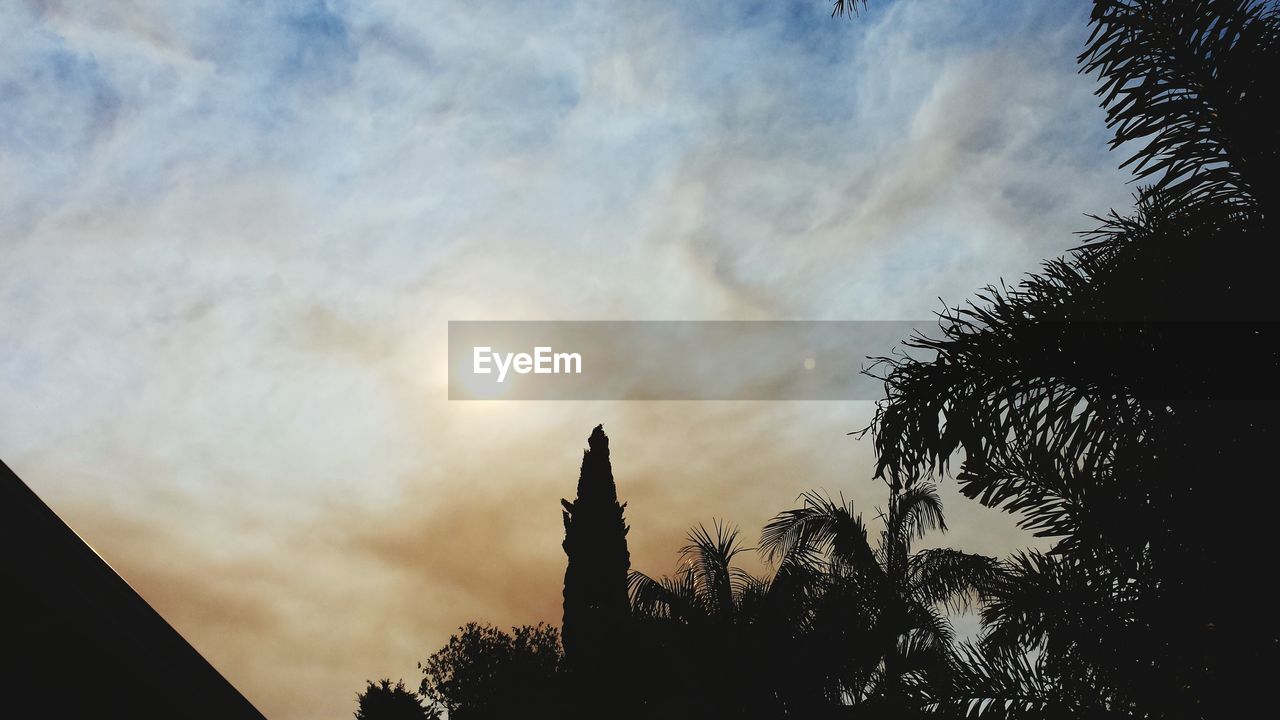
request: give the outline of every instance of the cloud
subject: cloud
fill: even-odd
[[[264,711],[276,718],[347,714],[364,678],[404,675],[469,618],[505,624],[557,619],[562,563],[558,499],[572,491],[585,434],[604,421],[630,523],[633,564],[655,574],[671,570],[686,528],[717,516],[739,524],[747,537],[809,487],[844,493],[871,514],[883,488],[870,480],[871,448],[844,435],[869,421],[869,403],[447,403],[444,337],[448,319],[911,319],[1072,246],[1085,214],[1129,202],[1090,89],[1072,64],[1085,32],[1082,10],[1053,4],[906,1],[877,5],[857,21],[830,21],[823,2],[698,4],[315,2],[208,4],[135,1],[88,6],[50,1],[9,4],[0,13],[0,336],[0,453]],[[952,543],[992,554],[1028,541],[1009,520],[947,493]]]

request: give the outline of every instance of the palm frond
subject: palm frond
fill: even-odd
[[[1085,50],[1079,57],[1083,72],[1097,74],[1101,82],[1097,91],[1114,134],[1112,148],[1131,142],[1145,142],[1124,164],[1133,166],[1136,178],[1154,180],[1156,190],[1188,203],[1227,201],[1247,205],[1274,201],[1277,135],[1266,117],[1278,96],[1275,74],[1257,69],[1276,66],[1280,60],[1280,35],[1277,31],[1275,3],[1251,0],[1096,0],[1091,18],[1092,32]]]
[[[829,553],[833,559],[849,567],[868,567],[874,565],[874,554],[867,540],[867,530],[860,515],[855,514],[851,504],[842,503],[816,492],[808,492],[802,495],[803,503],[802,507],[782,512],[767,523],[762,531],[760,548],[770,562],[778,562],[790,557],[801,559],[810,559]]]
[[[905,546],[909,546],[911,540],[922,538],[930,530],[946,531],[946,527],[941,500],[934,485],[930,483],[914,483],[895,496],[892,500],[887,519],[887,530],[889,537]]]
[[[932,688],[930,701],[924,707],[927,713],[951,715],[968,718],[1002,718],[1010,720],[1079,717],[1081,708],[1063,698],[1044,671],[1038,656],[1030,659],[1026,654],[1011,656],[985,654],[969,644],[962,644],[954,655],[951,670],[952,684],[945,688]]]
[[[955,636],[954,630],[947,616],[936,607],[913,600],[907,599],[904,603],[906,626],[903,633],[913,636],[915,644],[935,648],[940,651],[947,649],[953,641]]]
[[[638,617],[653,619],[666,619],[687,621],[701,617],[705,614],[699,602],[693,573],[688,571],[680,573],[673,577],[665,577],[656,580],[637,570],[631,570],[628,574],[628,594],[633,614]]]
[[[931,604],[939,604],[953,611],[961,612],[969,610],[973,602],[985,592],[989,592],[996,577],[998,561],[993,558],[948,548],[926,549],[913,554],[908,561],[907,578],[909,594]]]
[[[698,587],[699,595],[707,604],[712,615],[727,618],[734,615],[736,588],[740,583],[735,578],[737,572],[732,563],[735,556],[746,550],[738,541],[738,531],[735,527],[714,519],[711,531],[701,524],[689,531],[688,542],[680,551],[682,562],[692,569],[695,583]]]
[[[858,14],[860,4],[864,10],[866,6],[866,0],[833,0],[832,17],[842,17],[847,15],[852,16]]]

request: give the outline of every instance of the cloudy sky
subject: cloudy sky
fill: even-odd
[[[857,20],[831,20],[823,0],[689,3],[331,1],[255,2],[25,0],[0,6],[0,455],[259,708],[274,719],[347,718],[366,677],[420,679],[415,667],[461,623],[558,621],[563,561],[558,499],[573,492],[581,451],[594,424],[605,423],[630,524],[633,565],[655,574],[672,570],[685,528],[717,516],[740,524],[748,537],[809,487],[845,493],[873,515],[884,489],[870,479],[870,447],[845,434],[867,424],[871,403],[448,402],[446,395],[447,320],[894,320],[918,318],[1072,247],[1094,213],[1131,202],[1087,78],[1075,73],[1088,10],[1085,1],[878,0]],[[1006,518],[947,493],[952,534],[933,541],[996,554],[1027,543]]]

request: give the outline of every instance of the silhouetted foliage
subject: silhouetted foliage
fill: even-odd
[[[955,454],[964,453],[957,478],[965,495],[1021,515],[1023,526],[1056,541],[1052,552],[1012,557],[990,589],[982,644],[965,656],[956,695],[935,705],[1041,717],[1046,712],[1158,717],[1212,717],[1229,703],[1228,677],[1242,680],[1273,664],[1280,636],[1241,626],[1240,595],[1254,596],[1230,559],[1242,548],[1270,543],[1263,526],[1241,521],[1237,514],[1205,512],[1223,497],[1221,478],[1246,479],[1268,464],[1275,420],[1277,332],[1268,316],[1276,257],[1274,232],[1277,133],[1266,109],[1276,94],[1279,35],[1275,3],[1196,0],[1098,0],[1091,18],[1093,34],[1080,62],[1102,79],[1101,94],[1116,145],[1145,141],[1127,163],[1154,185],[1141,191],[1131,217],[1112,213],[1069,257],[1053,261],[1015,287],[990,287],[975,302],[941,313],[941,338],[914,337],[906,344],[927,354],[883,360],[887,395],[872,425],[882,478],[909,487],[915,478],[946,474]],[[1255,507],[1275,507],[1275,489],[1270,485],[1249,490]],[[1009,673],[982,690],[975,683],[1001,670]],[[1034,666],[1018,655],[1035,652]]]
[[[1257,210],[1267,205],[1274,208],[1280,141],[1273,118],[1278,86],[1274,70],[1280,49],[1275,3],[1252,0],[1097,0],[1091,18],[1093,30],[1087,47],[1080,57],[1084,72],[1097,74],[1102,82],[1097,92],[1107,113],[1108,126],[1114,128],[1113,148],[1132,141],[1146,143],[1123,164],[1132,164],[1136,178],[1155,181],[1150,191],[1187,209],[1199,203]]]
[[[566,669],[570,675],[571,695],[575,708],[585,714],[599,715],[611,713],[598,705],[622,691],[625,673],[623,665],[628,624],[627,575],[631,562],[626,540],[628,530],[623,515],[625,505],[619,503],[610,461],[608,439],[600,425],[590,435],[582,460],[575,501],[562,500],[565,536],[562,546],[568,558],[564,586],[563,627]]]
[[[389,679],[383,679],[376,683],[369,681],[366,690],[358,696],[358,705],[355,715],[356,720],[439,720],[440,714],[437,710],[424,707],[417,695],[404,686],[403,681],[399,681],[393,686]]]
[[[733,564],[734,558],[746,550],[739,542],[737,530],[716,521],[711,530],[700,525],[689,532],[687,544],[680,550],[681,573],[656,580],[636,570],[630,574],[630,588],[638,651],[648,659],[649,666],[638,679],[642,687],[662,686],[677,709],[664,709],[663,716],[745,718],[782,716],[789,701],[799,700],[784,679],[798,659],[792,651],[803,611],[805,587],[783,571],[770,578],[758,578]],[[660,708],[661,699],[653,699],[650,704]]]
[[[954,633],[943,609],[963,610],[992,580],[996,563],[992,558],[941,548],[912,552],[912,544],[933,529],[945,533],[946,527],[940,499],[931,485],[920,483],[905,489],[891,487],[888,507],[879,514],[883,527],[874,546],[869,542],[867,528],[851,504],[813,493],[805,494],[802,507],[779,514],[763,530],[761,545],[768,558],[815,567],[825,586],[810,622],[815,634],[839,642],[827,649],[827,667],[838,670],[831,678],[835,683],[833,696],[850,703],[868,705],[882,711],[901,714],[921,705],[925,687],[945,681]]]
[[[431,701],[433,707],[447,711],[449,720],[484,720],[519,717],[552,717],[560,712],[558,673],[562,658],[558,629],[545,624],[516,627],[509,633],[488,625],[468,623],[439,650],[419,666],[424,674],[420,689],[421,694]]]
[[[760,550],[777,568],[772,578],[755,577],[732,563],[743,550],[735,530],[721,524],[693,529],[681,554],[682,573],[657,580],[636,571],[630,576],[633,612],[650,627],[647,637],[660,638],[673,661],[695,665],[700,688],[684,691],[728,717],[815,717],[851,704],[900,715],[926,703],[925,687],[944,681],[951,666],[950,647],[953,631],[941,608],[965,609],[974,593],[994,580],[995,560],[946,548],[911,552],[911,544],[930,530],[946,530],[939,498],[929,486],[919,485],[902,492],[893,489],[877,544],[870,545],[866,525],[850,505],[813,493],[805,494],[803,507],[779,514],[763,530]]]
[[[833,0],[832,17],[838,17],[848,15],[857,15],[859,11],[859,7],[866,8],[866,0]]]

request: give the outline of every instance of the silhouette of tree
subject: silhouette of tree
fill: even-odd
[[[1230,591],[1250,581],[1229,562],[1240,548],[1268,544],[1266,525],[1241,522],[1239,513],[1205,513],[1223,494],[1220,478],[1250,478],[1271,459],[1268,440],[1276,431],[1277,328],[1266,316],[1276,257],[1274,234],[1278,142],[1267,110],[1276,98],[1280,34],[1276,3],[1236,0],[1097,0],[1091,18],[1093,33],[1080,63],[1101,78],[1100,94],[1117,147],[1143,143],[1125,163],[1153,185],[1141,190],[1132,216],[1113,213],[1066,258],[1052,261],[1015,287],[988,287],[975,302],[941,313],[941,339],[914,336],[906,346],[929,352],[928,360],[906,356],[882,360],[887,394],[872,425],[880,476],[908,487],[914,478],[947,473],[954,454],[964,453],[957,479],[963,494],[1020,515],[1023,526],[1057,541],[1051,553],[1018,555],[1006,564],[984,615],[988,630],[969,677],[1003,668],[1013,673],[993,688],[1027,689],[1014,649],[1035,649],[1049,701],[1144,717],[1207,717],[1219,714],[1230,698],[1227,678],[1261,680],[1258,668],[1273,666],[1280,635],[1243,625],[1241,604],[1258,593]],[[1276,490],[1270,485],[1249,489],[1253,507],[1275,507]]]
[[[588,440],[589,448],[584,451],[575,501],[562,500],[565,535],[563,547],[568,559],[564,582],[563,625],[566,669],[571,678],[575,706],[582,712],[595,715],[608,714],[603,708],[592,706],[599,702],[615,701],[625,681],[624,654],[629,617],[627,582],[630,559],[626,538],[628,530],[623,515],[625,505],[619,502],[610,462],[608,439],[601,426],[596,426]]]
[[[1276,3],[1253,0],[1096,0],[1091,18],[1093,32],[1080,60],[1086,73],[1097,73],[1102,82],[1097,92],[1107,113],[1107,124],[1114,129],[1113,149],[1131,142],[1146,142],[1121,167],[1132,164],[1136,178],[1154,181],[1148,192],[1185,207],[1228,205],[1250,212],[1275,208],[1280,139],[1269,116],[1277,98],[1278,82],[1272,69],[1280,51]]]
[[[523,716],[534,717],[552,717],[560,713],[559,685],[557,677],[562,657],[558,630],[543,623],[515,627],[510,634],[489,625],[468,623],[439,650],[418,667],[424,672],[420,693],[430,700],[433,708],[446,711],[449,720],[485,720]]]
[[[1075,720],[1079,718],[1115,719],[1133,716],[1108,706],[1096,688],[1077,685],[1062,685],[1062,671],[1050,667],[1049,656],[1042,653],[1026,653],[1002,654],[982,650],[963,642],[954,654],[948,687],[929,690],[939,694],[939,700],[925,704],[925,714],[932,717],[1035,718],[1041,720]]]
[[[945,681],[954,631],[942,609],[964,610],[993,579],[996,564],[993,558],[942,548],[911,552],[912,544],[932,530],[947,531],[941,502],[932,484],[918,483],[904,489],[891,485],[888,508],[879,514],[884,524],[874,548],[869,541],[867,528],[853,506],[813,492],[805,494],[802,507],[778,514],[763,530],[761,546],[768,559],[815,567],[824,586],[807,622],[813,634],[833,642],[822,651],[841,701],[867,705],[898,715],[925,704],[930,685]]]
[[[1163,714],[1151,711],[1135,688],[1159,685],[1166,668],[1149,665],[1152,644],[1162,639],[1153,636],[1152,594],[1158,591],[1149,573],[1139,573],[1138,579],[1117,578],[1106,564],[1083,562],[1072,553],[1054,554],[1024,551],[1007,560],[986,593],[983,620],[986,631],[978,643],[958,655],[953,690],[939,693],[939,701],[953,705],[989,701],[1005,706],[1006,717],[1041,717],[1047,713],[1063,717],[1144,717]],[[1029,668],[1036,683],[1027,684]],[[1188,709],[1196,715],[1201,709]]]
[[[813,681],[802,690],[795,680],[816,677],[800,669],[816,670],[811,663],[799,662],[795,652],[807,603],[804,593],[813,584],[802,568],[789,563],[771,578],[758,578],[733,564],[734,558],[746,550],[739,542],[737,529],[715,521],[711,530],[701,525],[690,531],[687,544],[679,551],[682,571],[674,577],[653,578],[637,570],[630,574],[631,603],[638,628],[639,652],[651,654],[650,662],[670,671],[662,677],[644,677],[645,685],[657,684],[680,696],[679,706],[700,717],[778,717],[812,697]]]
[[[755,577],[732,563],[742,551],[735,529],[718,523],[693,529],[681,554],[681,573],[656,580],[638,571],[631,574],[631,605],[648,641],[662,646],[669,661],[682,669],[675,676],[697,678],[697,686],[679,688],[702,715],[733,717],[827,716],[841,706],[853,704],[900,715],[919,708],[933,697],[927,688],[946,680],[952,666],[950,647],[953,631],[941,608],[966,609],[973,594],[995,580],[995,560],[945,548],[911,553],[911,544],[930,530],[946,530],[940,501],[931,487],[921,484],[904,491],[892,490],[879,541],[873,549],[861,518],[850,505],[815,493],[805,494],[803,507],[779,514],[763,530],[760,550],[777,569],[771,578]]]
[[[369,681],[365,692],[358,695],[358,707],[355,713],[356,720],[440,720],[440,715],[437,709],[424,707],[416,694],[406,689],[402,681],[398,681],[393,687],[389,679],[383,679],[376,683]]]

